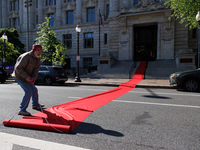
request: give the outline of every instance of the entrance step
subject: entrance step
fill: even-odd
[[[90,73],[82,75],[79,77],[88,78],[114,78],[118,79],[116,78],[123,79],[129,79],[129,71],[131,68],[134,62],[132,61],[134,60],[119,60],[111,67],[113,68],[107,68],[99,70],[93,71]]]
[[[145,79],[168,79],[170,74],[174,73],[175,72],[179,71],[176,66],[176,63],[174,59],[167,59],[165,60],[159,60],[153,61],[149,61],[147,66],[145,75]]]

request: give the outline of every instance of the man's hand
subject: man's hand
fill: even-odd
[[[34,79],[30,77],[25,80],[31,84],[35,83],[34,82]]]

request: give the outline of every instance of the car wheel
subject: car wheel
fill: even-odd
[[[2,80],[1,83],[3,83],[7,80]]]
[[[45,84],[47,85],[51,85],[52,83],[52,81],[50,77],[46,77],[44,81]]]
[[[184,84],[184,89],[187,91],[192,91],[190,92],[197,91],[199,87],[199,82],[197,80],[193,79],[189,79],[185,81]]]

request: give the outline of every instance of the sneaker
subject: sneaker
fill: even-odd
[[[45,106],[46,105],[41,104],[37,104],[39,105],[32,106],[32,110],[33,109],[39,110]],[[40,109],[40,107],[41,107],[41,108]]]
[[[22,110],[18,112],[18,115],[28,116],[32,116],[30,115],[32,114],[27,111],[22,111]]]

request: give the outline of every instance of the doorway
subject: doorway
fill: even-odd
[[[139,61],[151,61],[156,60],[157,56],[157,25],[153,25],[149,26],[145,26],[135,27],[134,30],[134,60]]]

